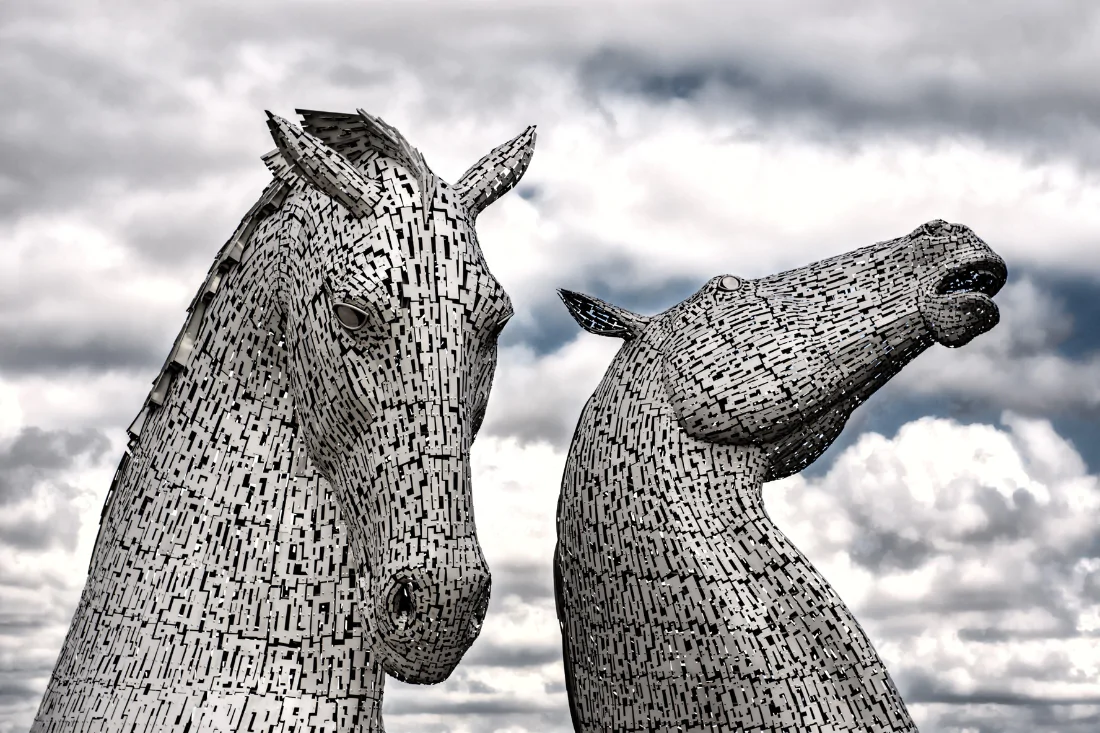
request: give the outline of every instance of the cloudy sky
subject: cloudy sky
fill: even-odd
[[[293,118],[295,108],[372,112],[399,128],[446,181],[530,123],[538,124],[538,150],[521,186],[480,216],[479,233],[490,267],[511,295],[518,314],[504,332],[497,381],[473,458],[479,534],[494,575],[493,599],[483,633],[450,681],[430,688],[388,683],[384,713],[392,733],[570,731],[552,594],[553,514],[566,447],[579,412],[619,345],[579,331],[555,297],[554,287],[580,290],[647,314],[672,306],[715,274],[761,276],[904,234],[933,217],[969,225],[1009,262],[1000,326],[959,351],[935,346],[856,412],[841,438],[810,470],[764,489],[771,515],[841,593],[866,628],[924,733],[1081,733],[1100,730],[1100,299],[1100,6],[1088,0],[880,3],[865,0],[493,2],[198,0],[170,3],[37,0],[0,7],[0,492],[0,733],[27,731],[81,592],[102,503],[125,437],[212,258],[270,177],[258,157],[273,147],[262,110]]]

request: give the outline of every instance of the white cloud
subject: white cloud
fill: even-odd
[[[839,456],[827,475],[813,480],[798,475],[767,486],[764,494],[771,517],[831,582],[869,633],[913,711],[932,730],[947,730],[931,703],[946,697],[987,696],[1050,703],[1083,699],[1100,700],[1100,639],[1096,635],[1096,594],[1089,584],[1096,570],[1095,519],[1100,508],[1100,480],[1087,473],[1079,454],[1044,421],[1005,413],[1001,427],[925,418],[904,425],[893,439],[869,432]]]
[[[512,436],[522,441],[549,440],[560,446],[567,445],[583,406],[600,381],[622,343],[619,339],[600,337],[583,334],[552,353],[538,358],[529,347],[521,345],[502,349],[483,431],[494,436]]]
[[[482,236],[490,262],[516,294],[547,295],[560,285],[596,276],[621,287],[641,288],[677,275],[705,280],[727,270],[755,278],[907,233],[928,219],[943,218],[968,224],[1013,266],[1041,266],[1071,272],[1100,274],[1100,260],[1093,245],[1100,218],[1081,212],[1100,211],[1100,184],[1056,163],[1032,165],[975,141],[946,141],[933,145],[899,139],[862,143],[857,150],[831,149],[778,132],[767,136],[734,133],[741,120],[734,111],[721,123],[706,122],[684,108],[625,97],[603,100],[614,124],[591,114],[577,97],[554,96],[577,111],[573,117],[540,127],[538,149],[526,182],[540,186],[544,194],[534,203],[505,200]]]
[[[153,375],[146,376],[125,372],[108,372],[62,378],[31,376],[7,382],[8,388],[16,392],[25,417],[25,424],[46,428],[59,428],[93,426],[108,429],[114,437],[121,438],[126,428],[137,415],[152,384]]]
[[[908,423],[892,439],[868,432],[838,458],[832,470],[820,479],[790,478],[766,486],[765,497],[771,517],[835,586],[870,634],[925,732],[954,733],[965,729],[950,722],[974,706],[930,702],[938,696],[1017,699],[1020,721],[1030,720],[1031,706],[1100,697],[1100,642],[1093,633],[1100,619],[1095,613],[1100,559],[1080,559],[1081,546],[1092,539],[1100,495],[1098,478],[1087,473],[1078,453],[1044,421],[1004,414],[1001,427],[927,418]],[[389,683],[385,710],[392,724],[409,731],[460,730],[567,731],[568,721],[556,728],[538,721],[546,708],[564,704],[561,665],[531,652],[559,646],[552,596],[508,593],[507,585],[497,588],[483,634],[453,678],[437,687],[421,688]],[[549,593],[554,511],[564,454],[545,445],[489,437],[475,447],[475,489],[479,534],[496,578],[508,566],[530,566]],[[870,534],[904,536],[927,544],[927,551],[903,569],[886,558],[872,557],[861,543]],[[997,720],[1000,710],[974,712],[973,721]],[[453,706],[454,714],[437,712],[445,703]],[[1006,725],[1004,731],[1028,730]]]
[[[1100,654],[1096,638],[1084,636],[1100,623],[1087,593],[1096,593],[1100,559],[1080,559],[1080,544],[1091,538],[1100,496],[1096,477],[1087,474],[1078,454],[1044,422],[1005,414],[1002,428],[925,418],[905,425],[893,439],[865,433],[821,479],[792,478],[767,486],[766,499],[771,516],[835,586],[869,632],[903,690],[923,691],[921,680],[934,679],[948,693],[1029,696],[1048,701],[1095,696]],[[462,730],[568,731],[550,573],[555,507],[565,453],[546,444],[484,435],[474,448],[475,507],[482,544],[496,580],[491,608],[482,635],[452,679],[434,688],[390,683],[385,706],[392,725],[411,731]],[[50,624],[7,640],[6,654],[43,672],[55,654],[78,596],[94,524],[88,522],[76,552],[55,548],[48,555],[13,555],[3,565],[5,607],[49,610]],[[900,536],[927,543],[927,551],[905,569],[870,555],[860,542],[870,533]],[[955,731],[937,724],[959,708],[915,702],[912,707],[928,731]],[[72,483],[105,489],[116,453],[94,471],[71,476]],[[86,493],[82,516],[95,515],[102,497]],[[1064,618],[1076,619],[1076,627],[1066,629]]]

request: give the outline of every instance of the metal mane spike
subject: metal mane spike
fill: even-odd
[[[426,227],[430,224],[432,205],[434,198],[436,186],[436,178],[428,166],[421,152],[410,144],[397,129],[385,123],[382,119],[369,114],[361,108],[357,108],[357,113],[364,121],[390,140],[400,150],[397,158],[407,169],[417,177],[423,210],[422,215]]]
[[[139,440],[142,428],[151,412],[162,405],[175,375],[187,368],[205,312],[228,271],[239,262],[246,246],[259,222],[277,211],[285,200],[296,175],[277,150],[263,156],[263,160],[276,175],[257,201],[244,216],[232,235],[218,252],[203,283],[187,308],[188,316],[156,378],[152,382],[154,386],[138,414],[127,428],[131,446]],[[276,174],[276,168],[280,164],[289,170],[283,175]],[[273,165],[273,156],[277,156],[280,162]]]
[[[341,154],[364,172],[370,162],[379,157],[389,158],[403,167],[417,179],[423,210],[423,217],[426,225],[430,223],[432,205],[437,187],[436,177],[427,164],[422,153],[410,144],[398,130],[380,118],[358,108],[356,114],[327,112],[297,109],[304,130]]]
[[[295,168],[295,172],[320,191],[339,203],[355,218],[372,217],[374,209],[382,200],[382,189],[376,180],[363,174],[342,155],[313,136],[299,129],[284,119],[268,111],[268,127],[284,160]]]

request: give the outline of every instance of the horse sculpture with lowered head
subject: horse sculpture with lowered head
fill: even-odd
[[[916,731],[910,715],[865,632],[827,582],[766,515],[761,484],[796,473],[814,461],[838,435],[853,409],[933,343],[959,347],[996,325],[999,313],[991,298],[1006,281],[1006,265],[968,227],[935,220],[904,236],[770,277],[754,280],[717,276],[690,298],[655,317],[645,317],[588,296],[562,290],[560,294],[579,325],[593,333],[626,340],[581,416],[568,454],[558,509],[555,583],[573,725],[577,731],[798,731],[802,733]]]
[[[451,186],[441,181],[396,130],[366,113],[304,112],[304,131],[269,113],[269,125],[278,149],[263,157],[275,177],[214,261],[144,408],[130,428],[131,439],[105,504],[87,583],[32,729],[37,733],[68,731],[380,731],[383,672],[415,684],[445,680],[477,636],[488,602],[491,579],[476,536],[471,498],[469,451],[483,417],[495,368],[497,336],[511,313],[510,299],[486,267],[473,227],[478,213],[517,183],[532,158],[533,127],[487,154]]]

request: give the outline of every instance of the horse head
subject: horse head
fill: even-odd
[[[769,464],[766,480],[774,480],[804,469],[834,441],[853,409],[933,343],[958,348],[996,325],[1000,315],[991,298],[1004,284],[1007,274],[1005,262],[966,226],[933,220],[905,236],[754,281],[727,274],[713,278],[691,297],[658,316],[646,317],[584,295],[562,291],[562,298],[580,325],[592,333],[647,340],[660,355],[665,390],[678,421],[689,437],[709,443],[764,446]]]
[[[487,267],[474,230],[477,214],[520,180],[531,158],[535,137],[533,128],[491,151],[451,186],[439,179],[397,131],[360,110],[358,116],[304,111],[305,132],[269,113],[269,126],[279,149],[266,157],[271,170],[299,181],[285,203],[290,224],[284,232],[276,303],[289,355],[290,385],[308,462],[333,484],[362,575],[360,612],[371,647],[388,674],[408,682],[433,683],[447,678],[479,632],[489,598],[490,574],[477,539],[471,499],[469,452],[483,417],[495,369],[497,336],[512,313],[509,298]]]

